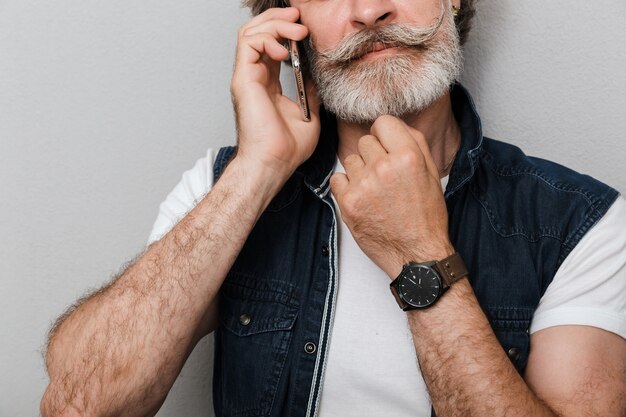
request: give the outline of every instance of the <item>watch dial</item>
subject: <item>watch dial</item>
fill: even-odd
[[[427,307],[436,301],[441,291],[441,284],[440,279],[431,268],[424,266],[413,266],[406,269],[398,286],[399,292],[405,302],[415,307]]]

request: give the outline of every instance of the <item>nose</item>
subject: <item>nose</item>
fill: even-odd
[[[351,20],[353,25],[360,29],[367,27],[373,27],[382,25],[390,22],[395,19],[396,13],[395,7],[392,1],[388,0],[353,0],[352,2]]]

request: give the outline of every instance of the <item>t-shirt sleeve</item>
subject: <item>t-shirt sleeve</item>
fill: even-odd
[[[553,326],[564,325],[584,325],[598,327],[626,338],[626,200],[620,195],[603,217],[581,240],[564,261],[541,299],[531,324],[530,333]]]
[[[217,153],[214,149],[209,149],[205,157],[198,159],[193,167],[189,170],[183,173],[181,180],[168,195],[164,201],[160,204],[158,214],[148,239],[148,245],[158,240],[168,232],[208,193],[213,185],[214,180],[213,175],[213,166]]]

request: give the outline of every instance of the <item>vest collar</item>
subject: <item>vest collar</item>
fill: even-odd
[[[478,160],[482,150],[483,138],[482,125],[473,100],[468,91],[459,83],[455,83],[451,89],[451,99],[453,111],[461,132],[461,145],[451,169],[448,183],[446,188],[445,197],[447,198],[461,188],[465,183],[469,181],[474,174],[478,165]]]
[[[472,98],[467,90],[459,83],[455,83],[451,89],[451,100],[454,114],[461,131],[461,146],[455,158],[450,174],[445,196],[450,196],[464,185],[474,174],[482,148],[483,138],[481,122]],[[320,111],[321,129],[320,138],[318,144],[311,157],[296,170],[304,177],[305,184],[320,197],[325,196],[328,191],[330,177],[333,171],[336,160],[338,145],[337,123],[335,117],[322,107]]]
[[[317,146],[310,158],[299,167],[296,172],[301,173],[304,177],[305,184],[316,193],[319,197],[323,197],[328,191],[329,183],[329,179],[333,171],[337,156],[338,142],[338,136],[336,118],[322,106],[320,112],[321,129],[320,136]]]

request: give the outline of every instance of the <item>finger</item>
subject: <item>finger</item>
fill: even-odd
[[[243,33],[243,37],[251,36],[260,33],[268,33],[279,40],[292,39],[298,41],[304,39],[308,35],[308,31],[307,27],[301,24],[280,19],[273,19],[247,29]]]
[[[350,179],[357,177],[365,165],[363,159],[357,154],[350,154],[344,159],[343,164],[347,177]]]
[[[424,157],[427,168],[431,175],[438,179],[439,177],[439,170],[436,165],[432,157],[429,146],[423,133],[415,129],[408,127],[408,131],[414,139]]]
[[[289,56],[288,50],[274,37],[267,33],[260,33],[241,39],[237,54],[237,65],[246,64],[254,64],[259,62],[265,54],[270,58],[270,59],[279,63],[284,60]]]
[[[438,171],[430,153],[428,145],[423,134],[416,130],[411,128],[401,120],[392,116],[380,116],[374,123],[371,129],[388,152],[405,156],[411,158],[411,164],[423,165],[433,177],[438,178]],[[423,150],[427,151],[427,157]]]
[[[419,149],[412,136],[408,130],[406,124],[398,118],[388,115],[384,115],[377,118],[370,129],[371,134],[377,137],[382,145],[388,153],[397,152],[405,151],[407,147],[415,150]]]
[[[376,160],[388,154],[376,136],[370,135],[365,135],[359,139],[358,144],[358,151],[364,162],[368,165],[372,163]]]
[[[341,173],[336,173],[331,176],[330,181],[331,192],[335,197],[338,201],[342,200],[344,194],[347,189],[349,182],[348,178],[345,174]]]
[[[266,55],[262,59],[269,71],[270,79],[274,82],[270,82],[268,86],[268,92],[276,94],[280,96],[283,94],[282,86],[280,80],[280,74],[282,66],[279,61],[273,60]]]
[[[277,98],[279,105],[285,116],[286,120],[290,120],[297,121],[306,126],[310,125],[312,123],[319,123],[320,115],[319,116],[320,104],[320,100],[316,89],[312,81],[306,78],[304,80],[307,93],[307,102],[309,109],[310,121],[306,121],[303,119],[302,110],[298,101],[297,98],[295,100],[290,97],[283,95]]]
[[[283,95],[277,98],[280,108],[281,108],[286,120],[291,120],[300,122],[305,126],[310,124],[310,122],[304,121],[301,108],[299,103],[293,100],[287,96]],[[312,112],[309,114],[313,115],[316,114]]]
[[[276,19],[287,20],[293,22],[299,21],[300,15],[299,10],[294,7],[280,7],[278,8],[271,8],[258,15],[251,19],[240,28],[239,33],[240,37],[248,29],[252,27],[263,23],[269,20]]]
[[[260,14],[241,27],[238,34],[238,44],[236,62],[257,63],[265,53],[273,60],[278,61],[285,60],[289,55],[287,49],[282,45],[282,41],[290,36],[294,36],[298,38],[305,32],[304,37],[309,32],[305,26],[295,23],[299,18],[299,10],[295,8],[272,8]],[[271,42],[270,37],[276,42]]]
[[[319,121],[320,100],[316,89],[312,81],[306,78],[304,79],[306,94],[306,101],[309,109],[310,121],[304,121],[302,115],[302,110],[296,96],[295,101],[286,96],[281,97],[280,100],[285,103],[283,105],[288,116],[293,119],[302,121],[302,123],[307,124]]]

